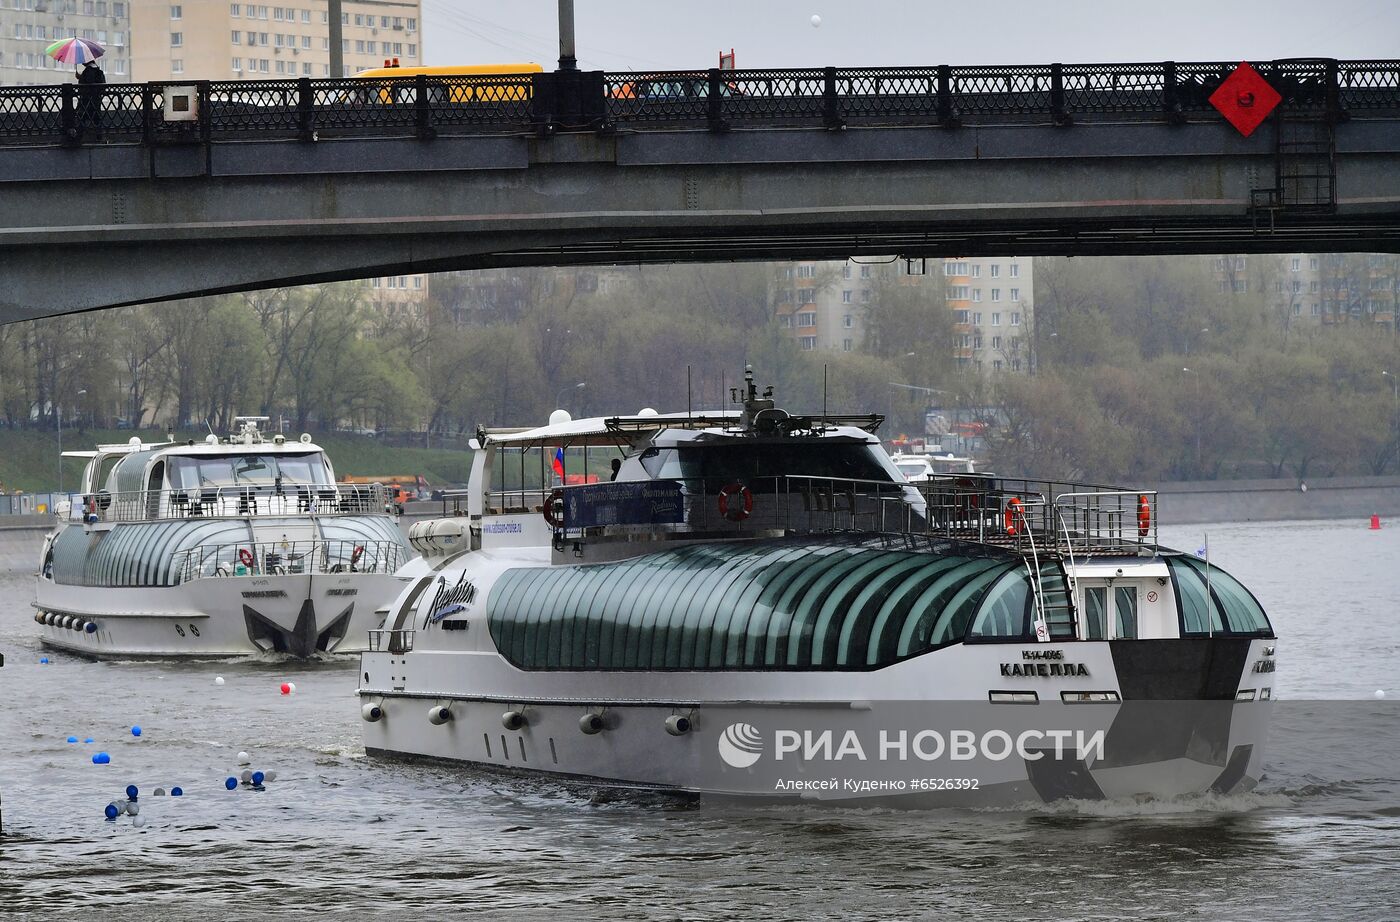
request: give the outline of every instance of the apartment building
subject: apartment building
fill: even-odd
[[[287,6],[208,0],[185,0],[177,3],[131,0],[132,78],[137,81],[181,79],[251,79],[330,78],[329,14],[325,0],[303,0]],[[397,58],[403,67],[422,64],[420,0],[344,0],[342,11],[342,56],[345,77],[384,64],[386,59]]]
[[[416,316],[421,317],[430,296],[430,276],[422,274],[370,278],[361,281],[367,292],[369,302],[374,305],[382,316],[394,320]]]
[[[1297,325],[1312,326],[1357,323],[1379,324],[1395,329],[1400,296],[1400,257],[1393,254],[1297,254],[1234,255],[1210,257],[1218,294],[1239,296],[1250,295],[1262,296],[1267,310],[1286,328]]]
[[[926,291],[929,298],[941,299],[953,316],[953,353],[958,365],[986,372],[1029,372],[1030,366],[1029,334],[1032,310],[1033,266],[1030,258],[987,257],[934,260],[875,259],[838,262],[802,262],[781,266],[773,282],[773,305],[779,326],[793,337],[804,351],[859,351],[863,345],[869,311],[877,309],[881,291],[890,292],[895,286]]]
[[[54,41],[75,36],[99,42],[108,51],[102,62],[110,81],[130,80],[129,42],[131,3],[126,0],[0,0],[0,86],[48,85],[74,82],[74,67],[53,61],[44,51]]]

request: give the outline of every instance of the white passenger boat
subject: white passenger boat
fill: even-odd
[[[64,453],[87,459],[79,494],[57,508],[58,522],[44,543],[34,605],[44,645],[95,656],[222,656],[275,652],[301,657],[365,650],[369,629],[378,627],[385,607],[403,585],[394,574],[411,556],[379,485],[337,485],[329,459],[307,434],[292,442],[279,435],[266,439],[257,426],[264,417],[239,417],[236,434],[223,440],[211,434],[203,441],[103,445],[92,451]]]
[[[881,418],[793,417],[758,396],[749,376],[741,413],[557,420],[539,429],[479,433],[469,489],[443,519],[415,524],[409,539],[424,556],[403,571],[412,578],[362,658],[360,694],[365,747],[371,755],[443,759],[628,787],[728,796],[935,805],[1174,795],[1248,790],[1260,777],[1274,675],[1274,635],[1264,612],[1243,585],[1207,561],[1158,545],[1155,493],[959,473],[908,484],[872,435]],[[621,459],[615,482],[570,484],[611,457]]]

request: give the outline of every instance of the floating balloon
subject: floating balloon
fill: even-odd
[[[131,733],[133,737],[140,737],[142,734],[142,728],[138,725],[136,725],[131,728]]]
[[[250,765],[250,759],[249,754],[245,751],[240,751],[237,755],[237,761],[239,765]]]
[[[285,696],[290,694],[292,690],[292,684],[285,682],[281,684],[280,689],[281,694]]]
[[[822,21],[820,15],[813,15],[810,21],[813,28],[820,28]]]
[[[94,741],[94,739],[90,737],[83,739],[84,744],[92,744]]]
[[[39,663],[42,664],[50,664],[50,658],[46,656],[40,658]]]
[[[173,786],[170,791],[170,796],[175,797],[179,797],[183,795],[183,791],[181,787],[177,786]]]
[[[1379,689],[1374,692],[1374,698],[1377,700],[1383,700],[1386,696],[1386,691]]]
[[[225,785],[226,789],[231,791],[236,789],[238,785],[238,779],[231,776],[225,780]]]
[[[133,819],[132,824],[138,827],[143,826],[145,822],[144,817],[136,816]]]
[[[270,770],[265,773],[265,779],[268,783],[276,780],[277,774],[275,771]]]
[[[253,775],[253,772],[249,769],[244,769],[240,774],[239,778],[242,783],[251,783]]]
[[[265,774],[261,771],[254,771],[251,776],[251,783],[256,786],[262,785],[265,779]]]
[[[97,752],[92,757],[92,764],[110,764],[110,755],[105,752]]]
[[[216,676],[213,683],[217,686],[222,686],[226,683],[224,677],[220,676]]]
[[[138,799],[139,790],[136,785],[133,784],[126,787],[125,792],[129,800],[134,801]]]
[[[130,801],[126,806],[126,812],[130,815],[134,817],[139,813],[139,804],[135,801]]]
[[[111,802],[105,807],[104,812],[106,819],[114,821],[121,812],[115,802]]]
[[[166,796],[166,792],[164,788],[158,787],[153,790],[153,795],[158,797],[162,796]]]
[[[67,736],[67,742],[71,744],[72,743],[77,743],[79,739],[75,736]]]

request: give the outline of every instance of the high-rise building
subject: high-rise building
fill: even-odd
[[[180,79],[256,79],[325,78],[330,76],[329,10],[325,0],[295,0],[295,5],[284,6],[210,0],[185,0],[175,3],[153,0],[131,0],[132,78],[137,81]],[[383,64],[394,57],[405,67],[422,64],[421,0],[344,0],[342,12],[342,56],[345,77]]]
[[[430,295],[430,276],[422,274],[368,278],[362,281],[368,293],[368,300],[375,305],[382,315],[390,319],[407,319],[407,315],[422,315]]]
[[[958,365],[984,371],[1029,372],[1031,359],[1028,341],[1032,313],[1033,263],[1029,258],[986,257],[937,260],[878,259],[840,262],[800,262],[780,267],[773,284],[773,302],[779,326],[790,334],[804,351],[860,351],[864,343],[867,314],[879,301],[881,284],[926,288],[929,298],[940,298],[953,315],[953,342],[949,344]]]
[[[1400,296],[1400,257],[1390,254],[1291,254],[1235,255],[1210,257],[1218,295],[1261,296],[1268,310],[1282,328],[1353,323],[1375,323],[1395,328]]]
[[[0,0],[0,85],[47,85],[74,81],[74,67],[54,61],[45,54],[45,48],[62,38],[79,37],[98,42],[108,51],[101,63],[111,82],[130,80],[129,36],[131,3],[126,0]]]

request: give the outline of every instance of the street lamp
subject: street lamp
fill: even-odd
[[[1200,395],[1199,374],[1188,367],[1183,367],[1182,372],[1193,375],[1195,387],[1195,437],[1196,475],[1200,477],[1201,465],[1201,436],[1200,413]]]
[[[60,402],[56,407],[58,451],[59,455],[58,462],[58,490],[59,494],[63,494],[63,459],[62,436],[62,408]],[[88,394],[84,388],[77,391],[76,397],[80,397]]]
[[[561,408],[562,394],[569,389],[581,389],[586,387],[586,382],[580,382],[574,385],[567,385],[559,389],[556,395],[555,403],[556,409]]]
[[[1396,448],[1397,470],[1400,471],[1400,378],[1390,371],[1382,371],[1382,376],[1391,378],[1392,383],[1394,404],[1393,416],[1396,430]]]

